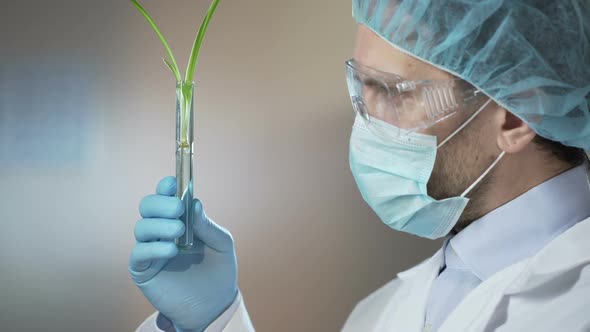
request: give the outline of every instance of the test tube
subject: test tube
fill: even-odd
[[[177,190],[176,196],[182,201],[184,212],[180,219],[185,224],[185,233],[175,241],[181,252],[190,252],[194,250],[193,215],[193,132],[193,106],[194,86],[194,82],[178,82],[176,88],[177,99],[176,108],[176,168]]]

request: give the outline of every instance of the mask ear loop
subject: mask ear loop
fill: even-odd
[[[458,128],[437,146],[437,149],[444,145],[446,143],[466,126],[480,113],[489,105],[492,99],[487,99],[489,100],[485,103],[475,112]],[[477,180],[468,187],[461,195],[461,197],[465,197],[473,188],[483,180],[487,175],[499,162],[504,156],[506,152],[502,151],[496,159]]]
[[[446,143],[459,132],[466,126],[480,113],[487,107],[492,100],[493,99],[488,99],[488,101],[481,106],[474,114],[458,128],[445,139],[437,146],[437,149],[441,147]]]
[[[506,152],[502,151],[501,153],[496,159],[487,169],[477,180],[464,191],[461,195],[461,197],[465,197],[482,179],[493,169],[504,156]]]

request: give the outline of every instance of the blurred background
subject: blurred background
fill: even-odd
[[[174,174],[175,81],[160,59],[165,53],[150,27],[127,0],[80,1],[76,0],[0,1],[0,268],[0,331],[133,331],[154,309],[129,279],[127,267],[140,198],[153,192],[160,178]],[[239,263],[239,284],[257,331],[339,331],[356,302],[436,250],[440,243],[400,234],[383,225],[362,200],[348,168],[348,142],[353,116],[344,78],[344,61],[351,56],[355,35],[350,2],[337,0],[221,1],[205,41],[196,73],[195,138],[196,195],[203,200],[209,216],[232,231],[235,238]],[[172,46],[179,64],[186,65],[192,41],[210,2],[202,0],[143,0]]]

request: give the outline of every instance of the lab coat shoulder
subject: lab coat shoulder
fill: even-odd
[[[479,316],[474,321],[472,325],[482,331],[526,331],[535,329],[537,331],[573,331],[586,332],[590,330],[590,217],[573,227],[547,245],[537,254],[530,259],[521,263],[523,267],[521,272],[516,275],[507,286],[497,290],[500,295],[490,303],[487,315]],[[488,294],[488,299],[493,298],[489,290],[484,289],[480,293],[466,301],[458,309],[463,310],[467,306],[485,303],[483,299]]]
[[[532,257],[516,263],[500,271],[484,281],[465,298],[455,309],[439,329],[439,332],[474,331],[480,332],[503,331],[569,331],[590,332],[590,218],[579,223],[547,244],[542,250]],[[407,271],[400,273],[398,277],[385,285],[360,302],[349,317],[343,329],[344,332],[366,332],[389,331],[422,332],[429,291],[442,263],[442,252],[440,251],[428,260]]]
[[[392,303],[397,303],[402,302],[404,297],[412,290],[405,285],[402,279],[410,278],[426,268],[431,264],[436,264],[436,260],[441,256],[439,252],[431,258],[421,263],[406,271],[399,273],[400,278],[395,278],[376,290],[357,304],[347,319],[341,332],[376,331],[379,327],[387,326],[393,312],[397,310],[391,307]]]
[[[566,331],[585,332],[590,331],[590,240],[590,218],[580,222],[549,243],[533,257],[517,263],[495,274],[477,287],[461,302],[440,328],[439,332],[464,331]]]
[[[377,307],[384,307],[391,299],[394,295],[400,284],[400,280],[396,278],[380,288],[358,303],[347,319],[342,331],[345,332],[361,331],[364,327],[373,325],[377,321],[379,320],[383,311],[374,309]]]

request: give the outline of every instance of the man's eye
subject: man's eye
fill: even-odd
[[[388,95],[388,91],[385,87],[381,86],[376,86],[372,88],[374,94],[382,96],[384,96]]]

